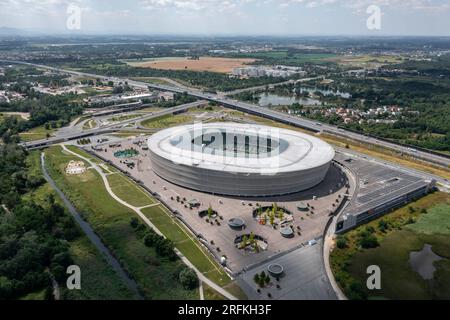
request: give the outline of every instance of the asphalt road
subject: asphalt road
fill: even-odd
[[[126,120],[110,124],[99,128],[86,130],[80,130],[79,126],[66,127],[62,134],[58,134],[54,137],[25,143],[23,145],[29,149],[31,149],[46,146],[80,138],[114,132],[119,130],[130,124],[160,117],[166,115],[184,111],[188,109],[203,105],[207,103],[206,101],[197,101],[195,102],[181,105],[171,108],[139,117]]]
[[[204,100],[213,101],[223,104],[225,106],[245,112],[265,117],[273,120],[319,132],[325,131],[345,137],[396,150],[410,156],[446,167],[450,167],[450,159],[445,157],[413,149],[390,142],[383,141],[375,138],[368,137],[364,135],[347,131],[334,126],[317,122],[296,116],[292,116],[287,114],[239,101],[233,99],[210,93],[206,93],[196,89],[184,87],[178,88],[172,86],[153,84],[123,78],[111,77],[57,68],[48,66],[17,61],[10,61],[0,60],[4,62],[29,65],[59,72],[75,75],[99,78],[103,80],[122,81],[127,81],[129,85],[144,88],[150,87],[154,89],[179,93],[187,92],[188,94]]]

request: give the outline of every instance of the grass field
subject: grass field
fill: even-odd
[[[173,217],[173,215],[162,204],[142,209],[142,213],[146,215],[151,221],[166,237],[174,242],[178,250],[186,257],[206,276],[213,281],[222,286],[241,299],[247,299],[242,290],[233,282],[209,254],[198,242],[195,238],[180,221]],[[109,167],[109,170],[117,174],[106,176],[114,192],[118,196],[123,200],[133,205],[139,207],[157,204],[157,201],[128,178],[119,173],[116,169]],[[84,157],[94,160],[92,156],[76,147],[72,146],[66,146],[71,150]],[[98,158],[94,162],[101,162]]]
[[[394,212],[353,230],[344,235],[348,247],[341,249],[335,248],[331,254],[330,261],[336,279],[349,298],[360,298],[365,296],[370,299],[450,299],[450,209],[450,194],[436,192]],[[446,259],[439,261],[435,263],[436,271],[432,280],[425,280],[409,266],[409,252],[422,250],[425,244],[431,245],[434,253]],[[377,265],[381,267],[382,285],[382,291],[370,291],[365,288],[365,283],[368,276],[366,270],[369,265]],[[371,230],[372,234],[378,239],[380,246],[373,249],[362,249],[358,242],[361,232]],[[382,224],[389,226],[384,231],[381,227]]]
[[[74,261],[82,270],[82,290],[68,290],[61,286],[61,293],[62,299],[86,299],[91,300],[102,299],[132,299],[133,295],[115,272],[107,263],[101,254],[83,233],[80,232],[80,236],[76,239],[68,243],[71,256]],[[53,194],[57,203],[63,205],[62,201],[47,182],[33,192],[24,196],[24,198],[42,205],[45,205],[47,197],[51,194]],[[37,176],[41,175],[40,160],[40,155],[38,151],[34,151],[28,156],[27,161],[31,175]],[[45,289],[36,293],[30,294],[22,298],[29,300],[40,300],[44,299]],[[68,216],[71,213],[67,212]]]
[[[427,215],[423,215],[415,224],[407,226],[408,229],[413,231],[417,233],[430,234],[435,234],[450,235],[450,204],[438,204],[429,210]]]
[[[132,119],[136,118],[140,116],[139,114],[126,114],[128,115],[117,116],[110,118],[110,121],[118,122]]]
[[[203,286],[204,296],[205,300],[227,300],[226,298],[216,291],[214,290],[206,284],[203,284]]]
[[[140,188],[134,183],[120,174],[121,173],[118,173],[107,176],[107,179],[110,184],[112,191],[120,198],[130,204],[137,207],[142,207],[154,204],[155,200],[149,196],[145,191]]]
[[[56,130],[57,129],[50,129],[46,130],[44,126],[41,126],[34,128],[27,131],[19,134],[21,140],[26,142],[30,141],[39,140],[47,138],[47,135],[52,136]]]
[[[166,237],[174,242],[176,246],[197,268],[200,271],[213,281],[222,286],[223,286],[231,282],[228,276],[199,244],[187,230],[182,226],[180,222],[169,213],[168,210],[161,206],[144,208],[142,211],[151,221]]]
[[[360,55],[358,56],[340,56],[328,59],[331,61],[334,61],[342,65],[350,67],[376,67],[381,65],[394,64],[400,63],[404,61],[404,58],[400,56],[388,55]]]
[[[85,130],[94,129],[97,125],[96,121],[94,119],[90,119],[90,120],[84,123],[82,129]]]
[[[150,119],[142,122],[141,125],[146,128],[166,128],[182,124],[186,124],[192,122],[194,118],[193,116],[186,114],[179,114],[179,115],[172,116],[174,115],[168,115],[153,119]]]
[[[172,262],[157,255],[154,249],[146,247],[136,235],[130,224],[131,217],[137,217],[134,212],[116,202],[107,192],[100,176],[96,171],[89,170],[89,175],[83,178],[79,176],[66,176],[63,172],[65,164],[74,156],[65,154],[59,146],[46,149],[46,158],[49,172],[61,188],[99,236],[138,284],[141,291],[146,298],[157,299],[198,299],[198,290],[184,290],[173,275],[184,266],[181,261]]]

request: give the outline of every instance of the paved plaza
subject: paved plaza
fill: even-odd
[[[346,191],[342,181],[346,178],[341,171],[334,166],[331,166],[326,178],[318,187],[296,194],[270,198],[238,198],[221,196],[199,192],[181,187],[162,179],[153,172],[145,138],[141,137],[133,140],[125,140],[118,144],[103,144],[95,147],[98,155],[126,171],[135,179],[142,182],[145,186],[160,197],[170,208],[174,212],[178,212],[184,221],[199,235],[206,241],[217,257],[224,255],[227,257],[227,267],[235,273],[278,255],[283,252],[297,247],[302,243],[321,236],[331,213],[338,206]],[[274,203],[290,211],[294,218],[292,224],[296,235],[289,239],[282,236],[279,230],[275,230],[271,226],[259,224],[253,217],[253,212],[258,206],[270,206]],[[267,250],[257,253],[245,252],[236,248],[235,241],[236,237],[253,232],[263,238],[268,242]],[[198,215],[200,211],[206,210],[211,206],[223,219],[219,225],[211,225]],[[138,156],[124,160],[115,157],[114,152],[134,147],[141,152]],[[230,228],[227,223],[231,218],[242,218],[246,224],[245,230],[237,231]],[[307,212],[300,212],[296,206],[300,203],[309,204],[311,209]],[[191,209],[185,207],[186,203],[194,199],[200,203],[199,207]],[[176,201],[177,197],[185,199],[184,203]],[[135,166],[128,166],[132,161]],[[220,252],[216,248],[220,248]]]

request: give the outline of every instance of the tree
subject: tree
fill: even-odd
[[[337,239],[337,246],[339,249],[343,249],[347,247],[347,238],[345,236],[339,235]]]
[[[271,279],[269,275],[267,274],[265,277],[265,285],[268,285],[269,284]]]
[[[248,245],[248,239],[247,235],[244,235],[242,238],[241,245],[240,243],[240,248],[243,249]]]
[[[256,284],[259,284],[260,280],[260,277],[258,273],[255,274],[253,279]]]
[[[130,220],[130,224],[133,229],[136,229],[137,228],[139,224],[139,220],[135,217],[132,217]]]
[[[209,206],[207,210],[207,212],[208,218],[209,218],[211,219],[213,215],[214,212],[211,206]]]
[[[374,235],[370,234],[366,234],[361,238],[359,242],[362,248],[367,249],[371,248],[375,248],[379,246],[379,244],[378,240]]]
[[[275,216],[273,212],[269,213],[269,221],[272,226],[274,225],[274,222]]]
[[[182,286],[187,290],[192,290],[199,286],[199,280],[197,275],[194,270],[189,268],[185,268],[180,272],[179,277],[179,281]]]

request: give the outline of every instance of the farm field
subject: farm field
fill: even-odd
[[[256,61],[255,59],[247,58],[231,58],[209,57],[200,57],[197,61],[182,57],[168,57],[166,58],[149,59],[144,61],[127,61],[127,64],[136,67],[159,69],[166,70],[179,70],[202,71],[206,71],[220,73],[229,73],[234,69]]]

